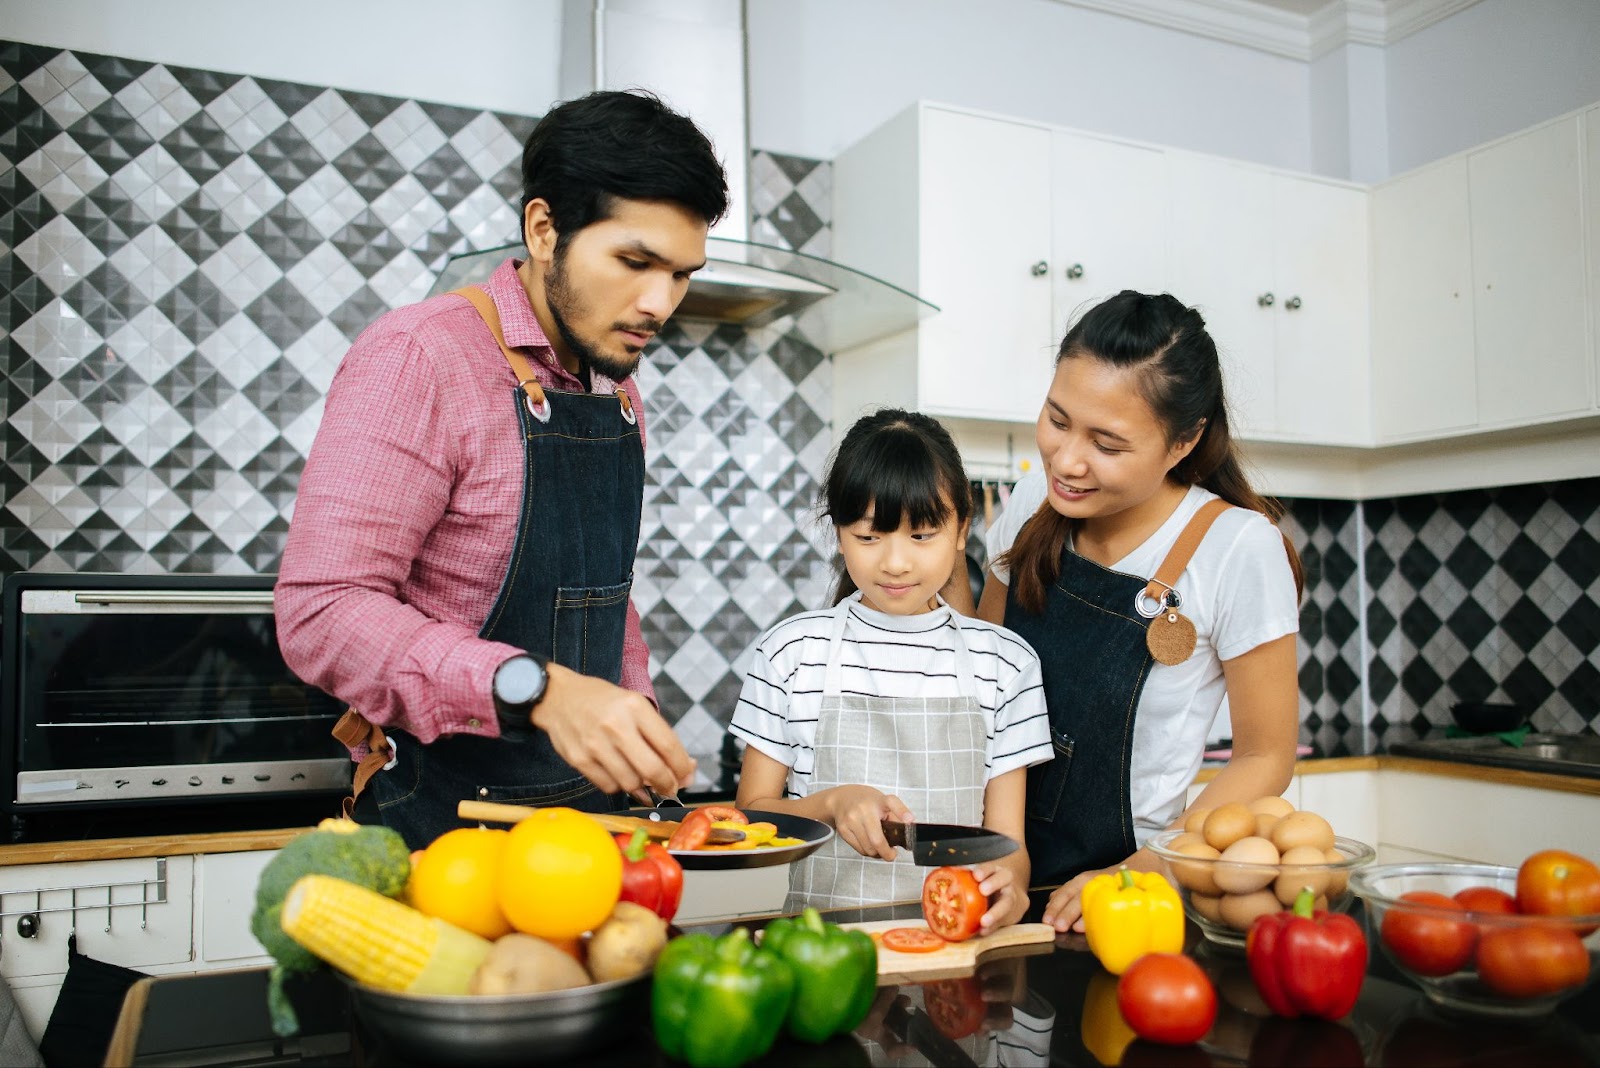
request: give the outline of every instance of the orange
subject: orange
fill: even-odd
[[[427,915],[441,919],[491,940],[509,932],[513,928],[497,902],[496,877],[510,836],[506,830],[480,828],[460,828],[443,834],[426,847],[417,858],[407,888],[407,896],[412,906]]]
[[[517,930],[558,943],[598,927],[609,916],[621,894],[622,854],[610,833],[587,815],[568,808],[542,809],[513,825],[498,874],[498,900],[503,913]]]

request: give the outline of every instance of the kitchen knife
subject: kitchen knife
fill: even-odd
[[[1018,843],[1008,836],[980,827],[927,823],[908,823],[884,819],[881,825],[889,844],[910,850],[915,864],[920,866],[961,865],[997,859],[1008,855],[1018,849]]]

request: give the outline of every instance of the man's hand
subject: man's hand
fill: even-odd
[[[863,856],[880,858],[892,861],[896,855],[896,847],[889,844],[880,825],[885,818],[909,823],[914,818],[901,800],[867,785],[849,785],[826,789],[829,818],[836,831],[845,842]]]
[[[632,792],[647,784],[658,793],[672,796],[691,783],[696,767],[672,729],[647,698],[602,679],[583,675],[552,662],[548,664],[549,678],[546,694],[532,710],[532,724],[547,734],[556,752],[605,793]]]

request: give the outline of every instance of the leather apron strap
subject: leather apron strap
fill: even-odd
[[[1144,596],[1159,603],[1163,601],[1167,591],[1171,590],[1197,550],[1209,528],[1222,513],[1232,506],[1224,500],[1214,499],[1203,505],[1188,522],[1155,574],[1146,587]]]

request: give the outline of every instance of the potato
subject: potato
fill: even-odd
[[[543,993],[589,985],[591,980],[583,966],[562,950],[540,938],[514,931],[497,939],[469,983],[468,993],[484,995],[527,994]]]
[[[587,957],[590,970],[597,982],[634,978],[652,968],[658,955],[667,942],[667,923],[654,912],[633,902],[618,902],[611,915],[590,937]]]

